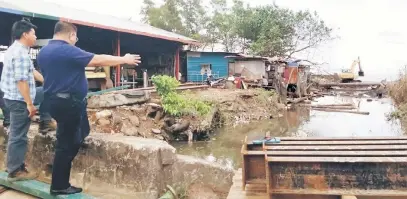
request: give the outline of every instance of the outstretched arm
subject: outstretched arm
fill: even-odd
[[[134,55],[126,54],[125,56],[119,57],[121,56],[102,55],[95,55],[89,63],[88,66],[112,66],[122,64],[137,65],[140,63],[141,63],[139,55]]]

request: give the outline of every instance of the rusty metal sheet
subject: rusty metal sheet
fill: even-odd
[[[323,150],[327,151],[332,150],[332,151],[351,150],[356,150],[354,151],[361,150],[407,150],[407,145],[346,145],[328,146],[324,145],[318,146],[291,146],[273,145],[269,145],[265,147],[268,150],[276,150],[297,151],[301,150],[308,151],[318,151]]]
[[[298,141],[302,140],[313,141],[323,141],[342,140],[356,141],[359,140],[407,140],[407,136],[402,136],[398,137],[394,136],[395,137],[389,136],[386,136],[382,137],[280,137],[280,140],[283,141]]]
[[[407,191],[403,191],[383,190],[355,190],[353,189],[349,190],[342,189],[344,190],[312,190],[308,189],[298,190],[289,190],[279,189],[277,190],[272,190],[273,195],[274,194],[285,195],[285,194],[290,195],[313,195],[326,196],[322,198],[324,198],[329,195],[333,196],[348,195],[358,195],[357,199],[358,199],[363,196],[368,196],[366,197],[370,198],[374,197],[374,199],[405,199],[407,195]],[[312,196],[313,199],[316,196]],[[388,197],[393,197],[391,198],[386,198]],[[395,197],[397,198],[392,198]]]
[[[309,162],[313,162],[317,163],[322,162],[345,163],[393,163],[406,162],[407,164],[407,157],[314,157],[294,156],[270,156],[267,158],[269,162],[295,162],[300,163]]]
[[[301,194],[343,195],[388,196],[407,196],[407,163],[328,163],[310,163],[274,162],[269,165],[271,174],[271,193]]]
[[[378,156],[376,157],[385,156],[398,157],[407,156],[407,151],[266,151],[267,155],[272,156],[368,156]],[[265,151],[248,151],[243,155],[264,155]]]
[[[270,144],[273,145],[407,145],[407,140],[359,140],[355,141],[343,140],[327,140],[325,141],[281,141],[280,143],[276,144]]]
[[[245,178],[246,182],[251,180],[258,179],[265,179],[266,177],[265,158],[264,156],[252,156],[245,158]]]

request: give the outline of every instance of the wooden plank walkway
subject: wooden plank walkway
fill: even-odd
[[[34,180],[25,181],[13,182],[9,182],[7,179],[7,173],[5,172],[0,172],[0,185],[4,186],[5,187],[13,189],[19,192],[28,194],[32,196],[44,199],[95,199],[97,198],[81,193],[69,195],[60,195],[54,196],[50,195],[49,191],[50,189],[50,185],[45,183]],[[13,197],[8,197],[8,199],[10,199]],[[9,193],[12,194],[17,194],[15,193]],[[16,199],[20,199],[18,198],[16,197]],[[0,199],[2,199],[1,196]]]

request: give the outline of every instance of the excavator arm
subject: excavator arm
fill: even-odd
[[[358,75],[362,77],[364,76],[364,71],[363,71],[361,66],[360,57],[358,57],[358,61],[359,69]]]
[[[355,81],[356,76],[357,76],[355,72],[356,65],[358,65],[359,69],[358,74],[358,76],[364,76],[364,71],[363,71],[360,63],[360,59],[358,56],[358,59],[353,61],[349,69],[347,70],[343,70],[342,73],[339,74],[339,76],[342,82],[346,82]]]

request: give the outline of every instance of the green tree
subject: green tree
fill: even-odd
[[[208,7],[207,9],[200,0],[165,0],[163,5],[158,7],[150,0],[144,0],[144,5],[141,11],[141,15],[143,16],[143,22],[144,22],[156,27],[184,35],[200,41],[203,45],[199,46],[194,46],[193,49],[205,48],[212,45],[217,42],[215,31],[215,27],[211,23],[213,18],[207,14]]]
[[[235,30],[235,18],[234,14],[227,4],[227,0],[211,0],[211,4],[213,12],[212,20],[208,26],[209,28],[210,26],[215,42],[220,43],[224,46],[224,52],[233,52],[236,50],[238,42],[238,36]]]
[[[253,54],[272,57],[273,56],[291,56],[296,53],[312,48],[318,47],[320,44],[333,38],[331,34],[332,30],[320,18],[316,12],[302,11],[296,12],[292,10],[278,7],[277,5],[269,5],[254,7],[247,6],[240,0],[233,0],[232,6],[227,5],[228,0],[210,0],[210,8],[206,8],[200,0],[165,0],[163,5],[158,7],[154,4],[152,0],[144,0],[144,6],[141,13],[145,22],[153,26],[184,35],[200,41],[203,44],[193,49],[212,47],[212,51],[215,44],[223,44],[225,52],[236,52],[238,49],[244,52],[249,51]]]
[[[248,42],[247,44],[252,53],[265,56],[291,56],[295,53],[300,52],[307,49],[316,47],[323,42],[332,39],[331,33],[332,29],[328,28],[315,12],[303,11],[295,12],[291,10],[279,7],[275,5],[269,5],[253,8],[247,8],[244,10],[239,12],[236,24],[237,33],[241,38],[245,38]]]
[[[144,22],[149,24],[155,27],[163,29],[169,31],[181,34],[185,34],[185,29],[183,25],[180,13],[181,13],[180,9],[179,9],[182,4],[182,0],[166,0],[162,6],[158,7],[150,0],[144,0],[144,6],[141,11],[143,18]]]

